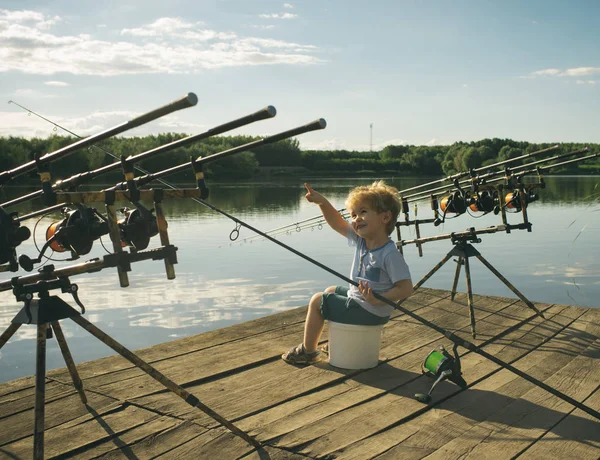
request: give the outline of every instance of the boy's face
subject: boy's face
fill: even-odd
[[[352,221],[351,222],[352,227],[357,234],[363,238],[367,239],[388,236],[386,225],[391,220],[391,212],[387,211],[379,213],[373,209],[368,202],[363,200],[357,202],[353,208],[349,210]]]

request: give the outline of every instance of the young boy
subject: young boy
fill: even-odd
[[[305,325],[303,342],[282,355],[284,361],[294,364],[313,364],[319,360],[318,342],[326,320],[342,323],[360,325],[371,325],[386,324],[394,308],[373,296],[374,292],[396,303],[410,296],[413,290],[409,269],[404,259],[389,236],[394,229],[401,207],[396,188],[387,185],[381,180],[370,185],[357,187],[351,190],[346,201],[346,207],[351,217],[351,223],[347,222],[325,197],[305,184],[307,190],[306,199],[318,205],[326,221],[330,227],[348,239],[349,244],[356,247],[351,272],[351,279],[358,283],[358,288],[351,283],[349,288],[341,286],[330,286],[324,292],[313,295],[310,301]]]

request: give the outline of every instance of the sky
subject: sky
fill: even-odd
[[[497,137],[533,142],[600,142],[600,1],[594,0],[370,0],[307,0],[286,2],[270,0],[109,0],[99,1],[77,0],[0,0],[0,136],[49,136],[54,127],[8,102],[12,100],[83,136],[97,133],[193,92],[199,104],[125,133],[134,136],[163,132],[199,133],[272,104],[277,110],[277,117],[230,132],[234,134],[267,135],[290,129],[322,117],[327,121],[327,129],[298,136],[303,149],[378,150],[389,144],[439,145]]]

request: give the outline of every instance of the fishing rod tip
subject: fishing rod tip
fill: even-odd
[[[198,98],[196,94],[192,92],[189,92],[185,97],[190,106],[195,106],[198,102]]]

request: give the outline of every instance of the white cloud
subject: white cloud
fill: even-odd
[[[577,68],[568,69],[560,76],[584,76],[600,74],[600,67],[581,67]]]
[[[531,75],[536,76],[549,76],[560,75],[561,71],[560,69],[556,69],[552,68],[553,69],[546,69],[533,72],[532,73]]]
[[[295,8],[293,7],[295,6],[289,3],[284,3],[283,7],[286,8],[291,9]]]
[[[0,29],[9,24],[14,23],[28,24],[38,29],[48,29],[53,25],[61,21],[60,16],[46,17],[41,13],[29,10],[21,10],[13,11],[4,9],[0,9]]]
[[[576,80],[576,84],[585,85],[595,85],[597,82],[594,80]]]
[[[297,15],[292,13],[286,13],[288,12],[284,13],[280,13],[264,14],[260,14],[259,17],[267,19],[292,19],[297,17]]]
[[[43,83],[48,86],[63,87],[69,86],[69,84],[65,82],[59,81],[47,81]]]
[[[531,73],[531,76],[544,76],[575,77],[579,77],[600,74],[600,67],[577,67],[579,68],[561,69],[553,68],[536,71]]]
[[[186,22],[179,18],[161,18],[152,23],[140,28],[124,29],[121,31],[121,35],[126,35],[148,37],[154,36],[177,35],[183,31],[187,31],[201,25],[201,23],[196,23],[194,24]]]
[[[438,145],[438,139],[434,138],[433,138],[424,145],[431,146]]]
[[[276,28],[275,27],[275,25],[271,25],[272,24],[268,25],[252,25],[251,27],[258,29],[264,30],[268,30]]]
[[[106,76],[149,73],[196,73],[208,69],[228,67],[281,64],[294,65],[308,65],[322,62],[311,54],[318,49],[312,45],[304,45],[278,40],[250,37],[241,38],[231,32],[221,32],[198,28],[200,23],[190,23],[178,18],[161,18],[148,25],[139,28],[123,29],[122,36],[144,41],[111,41],[98,40],[87,34],[60,36],[45,30],[46,25],[57,21],[61,18],[46,18],[41,13],[0,11],[0,72],[13,71],[35,74],[48,75],[63,72],[79,75],[93,75]]]

